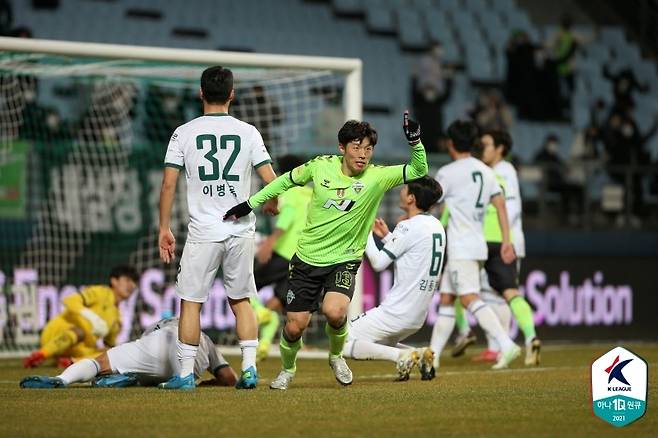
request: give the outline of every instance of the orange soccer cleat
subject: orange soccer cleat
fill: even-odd
[[[499,354],[500,353],[495,351],[489,350],[484,350],[486,351],[482,351],[479,355],[473,357],[472,360],[474,362],[491,362],[495,363],[497,360]]]
[[[27,368],[33,368],[39,366],[46,358],[44,354],[44,353],[39,350],[32,352],[28,357],[24,359],[24,367]]]

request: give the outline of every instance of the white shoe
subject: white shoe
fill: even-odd
[[[337,356],[329,359],[329,364],[334,373],[336,380],[342,385],[346,386],[351,384],[353,379],[352,373],[345,360],[342,356]]]
[[[409,380],[410,374],[414,367],[419,364],[420,357],[420,353],[414,349],[403,349],[400,353],[398,360],[396,364],[396,368],[398,373],[397,381],[405,381]]]
[[[536,337],[532,339],[529,345],[526,346],[526,351],[525,364],[526,366],[539,365],[540,361],[541,341]]]
[[[283,369],[274,380],[270,384],[270,389],[283,390],[287,389],[295,374],[287,371]]]
[[[492,370],[498,370],[508,368],[509,364],[521,355],[521,348],[514,344],[512,347],[505,351],[500,353],[498,360],[496,364],[492,366]]]

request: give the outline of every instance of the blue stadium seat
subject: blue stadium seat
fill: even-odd
[[[364,6],[361,0],[333,0],[333,6],[335,11],[342,14],[353,15],[360,14],[364,12]]]

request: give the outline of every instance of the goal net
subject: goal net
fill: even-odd
[[[311,157],[335,145],[337,128],[346,118],[361,118],[360,61],[335,58],[266,55],[0,38],[0,251],[0,352],[34,348],[44,324],[61,310],[61,299],[86,285],[106,283],[112,265],[131,263],[141,274],[139,289],[122,307],[123,328],[121,340],[134,339],[143,328],[163,316],[177,313],[178,300],[173,293],[177,264],[166,266],[159,259],[157,244],[158,208],[163,159],[170,135],[177,126],[202,114],[198,93],[200,72],[209,65],[220,64],[234,70],[236,99],[231,108],[231,114],[258,127],[273,158],[292,152]],[[234,342],[234,318],[226,302],[220,279],[216,281],[202,315],[202,328],[215,332],[220,343]],[[171,224],[181,252],[187,235],[187,218],[184,179],[178,186]],[[267,220],[258,220],[261,231],[267,232]]]

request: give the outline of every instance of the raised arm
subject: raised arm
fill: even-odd
[[[381,180],[387,189],[400,185],[427,175],[428,171],[427,159],[424,147],[420,141],[420,126],[416,121],[409,119],[408,112],[405,111],[403,121],[403,130],[411,148],[411,156],[407,164],[402,165],[388,166],[381,168]]]

